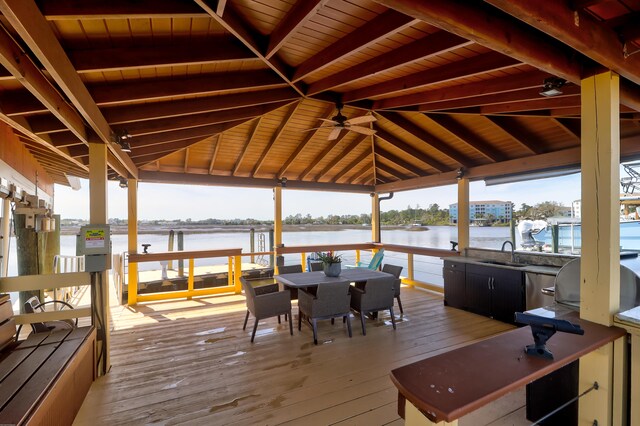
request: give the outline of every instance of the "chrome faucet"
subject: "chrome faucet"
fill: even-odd
[[[501,249],[501,251],[505,251],[505,246],[508,244],[512,245],[511,246],[511,262],[514,263],[515,263],[514,245],[512,241],[508,240],[507,240],[503,242]]]

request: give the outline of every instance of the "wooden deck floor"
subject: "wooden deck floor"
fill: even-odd
[[[290,336],[285,322],[279,325],[275,318],[261,321],[254,345],[249,342],[250,330],[242,331],[245,308],[244,297],[240,295],[208,297],[185,301],[166,302],[141,305],[131,310],[126,307],[112,308],[111,372],[94,383],[76,420],[76,425],[185,424],[210,425],[268,425],[283,424],[320,425],[370,425],[403,424],[396,411],[397,392],[388,375],[392,369],[510,329],[508,325],[469,313],[445,307],[440,295],[410,288],[403,288],[404,317],[399,319],[397,330],[392,329],[388,315],[367,322],[367,336],[362,336],[358,321],[353,321],[353,338],[349,339],[342,323],[323,322],[319,330],[319,346],[314,346],[310,328],[303,325],[302,331]],[[486,424],[473,420],[466,424]],[[512,404],[502,411],[510,412]]]

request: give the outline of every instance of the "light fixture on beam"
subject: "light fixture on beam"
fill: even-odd
[[[126,178],[122,177],[120,177],[119,180],[119,187],[122,188],[127,188],[128,186],[128,180]]]
[[[544,80],[543,87],[539,94],[543,96],[550,97],[561,95],[563,92],[559,89],[566,84],[566,80],[559,78],[555,77],[551,77]]]
[[[129,153],[131,152],[131,147],[129,141],[132,137],[127,130],[123,129],[115,132],[113,138],[114,142],[115,142],[121,147],[122,151]]]

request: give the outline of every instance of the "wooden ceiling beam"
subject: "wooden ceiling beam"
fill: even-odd
[[[140,104],[128,106],[106,107],[101,110],[111,125],[143,120],[173,117],[177,116],[247,107],[283,101],[291,101],[299,98],[296,92],[288,88],[283,88],[232,94],[180,100],[163,101],[145,104]]]
[[[205,18],[209,16],[193,3],[182,0],[164,0],[160,2],[156,0],[137,0],[133,2],[129,0],[111,0],[107,3],[103,0],[39,0],[38,4],[45,18],[52,21],[59,20],[104,19],[164,18],[176,19],[181,18]]]
[[[289,102],[280,102],[265,105],[240,108],[232,110],[225,110],[164,119],[142,121],[129,124],[123,127],[133,136],[134,140],[137,136],[168,131],[206,126],[213,124],[242,120],[252,119],[258,116],[266,114],[274,110],[289,104]]]
[[[242,150],[236,161],[236,162],[232,171],[232,176],[237,176],[240,166],[246,155],[250,146],[254,142],[256,134],[260,125],[262,117],[258,117],[255,121],[256,121]]]
[[[303,101],[298,101],[291,107],[285,116],[280,123],[279,127],[274,133],[262,152],[259,157],[257,162],[254,167],[251,173],[251,176],[255,176],[259,171],[259,169],[263,166],[264,162],[271,151],[274,145],[279,139],[282,135],[286,127],[289,122],[301,105]]]
[[[304,97],[304,91],[291,81],[290,77],[293,72],[292,68],[283,61],[276,55],[268,58],[264,55],[265,45],[264,38],[248,25],[238,13],[231,7],[225,7],[224,17],[217,14],[215,8],[209,5],[210,0],[195,0],[195,2],[215,20],[219,24],[234,36],[250,50],[273,71],[279,76],[282,81],[287,84],[300,95]]]
[[[367,47],[388,36],[416,23],[418,21],[394,10],[388,10],[350,33],[346,36],[327,47],[319,53],[314,55],[298,66],[293,74],[292,81],[296,82],[311,74],[321,70],[331,65],[345,57]]]
[[[544,98],[536,100],[532,100],[503,104],[489,105],[480,107],[480,112],[483,114],[488,114],[505,113],[526,111],[543,110],[553,108],[569,108],[579,106],[581,105],[580,95],[573,95],[571,96]]]
[[[489,121],[509,136],[522,147],[527,150],[531,154],[539,154],[543,153],[543,147],[539,145],[540,138],[527,130],[521,125],[509,117],[491,116],[483,116]]]
[[[458,61],[380,83],[371,85],[344,93],[342,98],[344,103],[388,95],[394,93],[417,89],[424,86],[468,77],[479,74],[495,71],[520,65],[517,60],[496,52],[490,52]]]
[[[218,157],[220,150],[224,134],[221,134],[217,136],[214,148],[210,162],[208,170],[208,174],[210,175],[214,174],[215,167],[215,163]]]
[[[245,89],[267,89],[280,87],[285,84],[276,76],[268,70],[258,70],[256,71],[243,71],[230,73],[218,73],[196,77],[191,77],[164,79],[148,79],[110,84],[93,85],[90,89],[96,103],[101,106],[153,100],[159,100],[181,96],[193,95],[222,94],[226,91]]]
[[[383,99],[375,101],[372,110],[398,108],[413,105],[420,105],[438,102],[458,100],[485,95],[491,95],[526,89],[541,89],[544,79],[550,76],[548,73],[537,71],[532,71],[514,75],[504,76],[494,78],[477,82],[460,84],[440,89],[435,89],[418,93]]]
[[[409,178],[410,177],[406,175],[391,167],[380,161],[376,161],[376,168],[390,175],[396,179],[399,180],[405,180]]]
[[[168,142],[145,146],[137,148],[132,148],[131,157],[137,165],[139,161],[139,157],[142,157],[157,154],[167,155],[188,147],[207,138],[205,137],[195,137],[193,138],[185,139],[177,141]],[[160,158],[155,156],[154,160]]]
[[[334,159],[313,179],[318,182],[321,179],[334,167],[346,157],[350,153],[358,147],[368,136],[360,134],[355,137],[355,139],[335,155]]]
[[[268,46],[264,58],[269,59],[302,27],[326,4],[328,0],[307,0],[300,2],[296,2],[286,15],[277,25],[270,34]]]
[[[155,172],[151,171],[141,170],[139,178],[141,182],[156,183],[170,183],[174,184],[223,186],[236,187],[265,188],[273,188],[279,184],[279,180],[275,178],[255,178],[224,176],[203,175],[172,173]],[[287,189],[313,190],[358,193],[371,193],[374,186],[313,182],[307,182],[292,180],[287,180]]]
[[[477,2],[468,2],[461,0],[433,0],[417,3],[413,0],[374,0],[377,2],[447,31],[468,39],[493,50],[502,53],[541,70],[574,83],[580,85],[584,66],[589,65],[575,57],[575,52],[564,44],[531,27],[523,26],[520,21],[488,5]],[[640,111],[640,87],[627,85],[621,80],[620,93],[621,103]],[[545,9],[547,1],[542,4],[536,4],[535,9]],[[573,17],[567,29],[574,26]],[[525,6],[527,11],[534,11],[534,8]],[[558,2],[557,6],[565,7],[563,2]]]
[[[379,73],[389,71],[396,67],[444,53],[453,49],[459,48],[474,43],[444,31],[439,31],[364,62],[351,67],[308,85],[307,95],[312,95],[321,92]]]
[[[131,139],[130,144],[133,149],[165,143],[187,139],[196,138],[205,138],[223,132],[246,122],[245,118],[232,121],[178,130],[137,136]]]
[[[70,58],[76,70],[80,73],[96,72],[163,67],[197,65],[235,61],[257,60],[253,54],[243,45],[227,37],[218,37],[204,39],[174,40],[156,46],[126,46],[101,49],[92,49],[72,50],[68,52]]]
[[[184,173],[188,173],[189,152],[189,147],[187,147],[186,149],[185,147],[185,151],[184,168]]]
[[[217,6],[216,9],[216,14],[220,16],[223,16],[224,12],[227,2],[227,0],[218,0]]]
[[[378,127],[376,127],[377,132],[375,136],[383,140],[417,160],[426,164],[439,172],[444,172],[450,170],[450,168],[434,159],[425,153],[417,149],[411,145],[403,141]]]
[[[484,0],[488,3],[537,29],[558,39],[589,58],[635,83],[640,85],[640,55],[630,56],[625,58],[622,54],[622,47],[618,34],[604,24],[597,22],[590,14],[574,10],[565,2],[542,2],[531,2],[523,0]],[[580,25],[575,25],[577,19]]]
[[[386,112],[378,112],[380,115],[398,126],[421,141],[430,148],[435,150],[448,157],[454,161],[465,167],[469,167],[473,162],[470,158],[455,150],[443,141],[431,134],[431,133],[415,124],[398,113]]]
[[[338,138],[332,141],[327,141],[327,145],[323,151],[319,154],[312,160],[307,168],[298,176],[297,180],[303,180],[334,148],[340,144],[340,143],[348,133],[347,131],[342,131],[338,137]]]
[[[507,158],[504,154],[495,149],[488,143],[450,116],[446,115],[433,115],[425,114],[425,116],[445,130],[478,152],[486,158],[493,162],[498,162],[506,160]]]
[[[133,177],[137,177],[137,169],[129,157],[112,140],[112,131],[70,61],[52,30],[33,1],[3,0],[0,3],[0,11],[18,33],[71,102],[101,140],[108,148],[116,159],[122,164]],[[82,140],[88,142],[89,135],[85,134],[85,127],[76,121],[69,121],[67,116],[59,118]],[[52,113],[58,114],[54,106],[45,104]]]
[[[576,143],[580,144],[581,140],[581,123],[575,120],[567,119],[553,117],[551,120],[555,124],[568,134],[571,139]]]
[[[640,20],[640,11],[635,12],[625,16],[625,23],[618,28],[614,28],[615,32],[621,36],[623,41],[628,43],[640,39],[640,28],[637,24]],[[605,24],[609,24],[608,22]]]
[[[297,144],[296,148],[294,151],[285,162],[282,167],[277,174],[277,178],[280,179],[284,176],[288,169],[298,156],[305,148],[314,137],[320,132],[321,128],[319,127],[315,129],[307,132],[307,134],[301,142]],[[333,115],[335,111],[335,107],[331,106],[318,118],[330,119]]]
[[[379,156],[387,161],[392,163],[404,169],[417,176],[424,176],[428,174],[426,171],[412,164],[384,149],[376,145],[374,148],[375,155]]]
[[[428,103],[418,107],[418,111],[424,112],[445,110],[498,104],[536,100],[545,99],[540,93],[541,87],[536,88],[513,91],[452,100]],[[565,96],[580,94],[580,87],[573,85],[563,87],[563,94],[554,98],[559,98]]]
[[[354,170],[356,166],[357,166],[366,159],[372,155],[372,150],[366,150],[360,155],[355,159],[348,164],[343,170],[334,176],[331,182],[335,183],[339,180],[346,174]],[[363,168],[368,170],[372,170],[372,165],[366,164]],[[359,174],[361,175],[356,175],[352,181],[353,182],[363,174]]]

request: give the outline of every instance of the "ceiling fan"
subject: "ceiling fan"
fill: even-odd
[[[318,119],[325,122],[327,124],[309,130],[313,130],[323,128],[330,128],[332,129],[328,136],[327,140],[336,140],[342,130],[352,131],[366,135],[372,135],[376,133],[376,131],[367,127],[361,126],[360,125],[376,121],[376,118],[372,115],[366,115],[349,119],[341,113],[342,108],[342,104],[337,104],[336,107],[338,111],[337,115],[336,115],[330,119]]]

